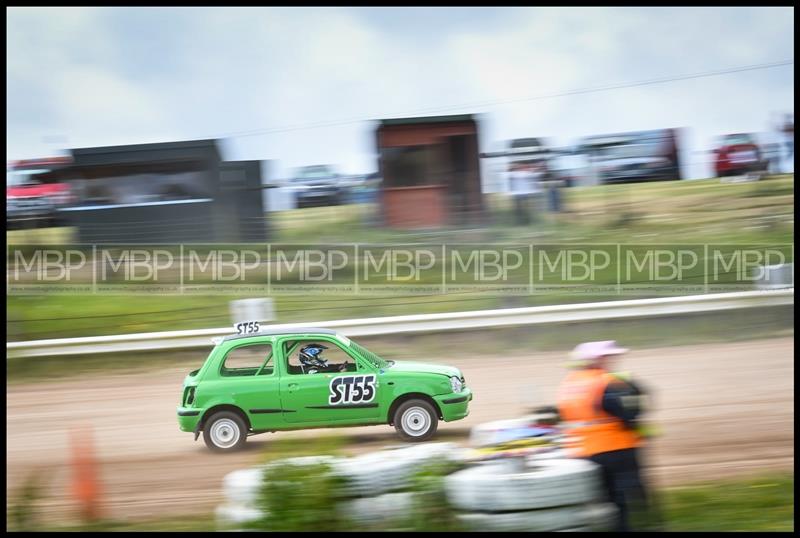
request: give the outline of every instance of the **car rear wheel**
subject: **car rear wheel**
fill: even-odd
[[[424,400],[418,399],[413,399],[402,403],[395,412],[393,422],[396,430],[403,440],[409,442],[420,442],[430,439],[436,432],[438,425],[438,416],[436,411],[430,403]]]
[[[240,449],[246,441],[247,435],[247,428],[244,421],[238,414],[228,411],[222,411],[214,414],[207,420],[203,428],[203,435],[205,443],[210,450],[217,452],[231,452]]]

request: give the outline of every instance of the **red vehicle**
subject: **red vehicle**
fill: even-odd
[[[759,147],[753,135],[747,134],[733,134],[722,137],[718,147],[713,151],[716,155],[715,162],[715,170],[717,177],[734,176],[756,174],[760,175],[766,173],[767,163],[763,158]]]
[[[55,157],[51,158],[14,161],[7,165],[7,228],[11,229],[21,227],[27,224],[31,227],[39,227],[59,225],[58,209],[71,203],[73,198],[68,184],[48,177],[54,171],[69,165],[73,161],[68,157]]]

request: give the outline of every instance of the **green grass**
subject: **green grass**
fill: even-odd
[[[579,341],[614,339],[638,348],[741,341],[793,335],[794,312],[791,306],[774,307],[702,314],[545,325],[497,328],[485,330],[454,331],[444,334],[388,335],[356,338],[358,342],[386,359],[401,360],[425,360],[429,357],[459,356],[466,357],[494,357],[508,352],[510,342],[514,342],[514,348],[530,353],[541,351],[567,351]],[[166,368],[183,368],[188,372],[201,366],[212,347],[210,338],[208,348],[174,352],[120,353],[59,357],[7,358],[7,384],[13,384],[113,373],[137,373]]]
[[[377,209],[368,205],[310,208],[271,214],[277,233],[272,242],[312,244],[418,242],[438,244],[444,242],[570,244],[616,243],[643,244],[678,242],[682,244],[723,243],[781,245],[793,244],[793,175],[785,175],[754,183],[724,184],[716,180],[705,180],[572,188],[564,191],[565,204],[569,211],[554,218],[548,214],[539,224],[523,227],[514,225],[507,195],[486,195],[488,221],[486,225],[425,231],[396,231],[375,226],[366,218]],[[152,296],[134,295],[85,295],[7,296],[7,340],[16,340],[103,335],[227,326],[230,322],[228,301],[236,297],[219,295]],[[588,294],[542,291],[529,296],[512,296],[495,292],[469,290],[444,294],[434,291],[419,296],[404,292],[384,296],[299,294],[274,296],[278,322],[306,322],[363,317],[444,312],[619,299],[615,294]],[[69,229],[56,229],[7,231],[9,244],[63,243],[69,240]],[[600,276],[601,283],[615,281],[613,267]]]
[[[555,243],[595,242],[626,243],[649,242],[791,242],[793,238],[793,175],[782,175],[754,183],[722,184],[718,179],[581,187],[563,190],[563,200],[567,212],[555,218],[548,214],[531,226],[514,226],[510,200],[503,194],[485,195],[488,221],[486,226],[448,227],[436,230],[391,230],[365,224],[378,208],[369,205],[314,208],[276,213],[274,217],[277,233],[274,242],[354,243],[463,241],[492,242],[536,241]]]
[[[794,485],[793,474],[776,474],[744,480],[729,480],[689,486],[666,490],[662,494],[663,507],[669,531],[727,532],[734,531],[767,531],[794,531]]]
[[[202,366],[212,346],[209,340],[209,348],[204,350],[169,352],[98,354],[60,357],[7,358],[7,385],[21,383],[60,380],[93,375],[122,374],[132,374],[150,372],[166,368],[184,368],[187,373]]]
[[[288,458],[311,456],[322,454],[336,456],[343,455],[346,447],[353,442],[350,437],[340,434],[331,434],[308,438],[277,438],[269,442],[259,458],[262,463]]]
[[[227,325],[229,318],[228,298],[216,296],[141,296],[131,295],[121,296],[79,295],[61,296],[57,295],[43,296],[7,296],[7,339],[20,340],[145,332],[168,330],[176,330]]]
[[[756,532],[794,531],[794,481],[792,473],[770,473],[758,477],[710,482],[666,489],[660,492],[659,497],[667,532],[729,532],[733,531]],[[202,514],[183,517],[152,519],[137,521],[101,521],[91,525],[64,525],[40,530],[67,531],[201,531],[216,528],[212,515]]]
[[[202,514],[182,517],[151,519],[139,521],[107,520],[102,520],[92,523],[72,525],[63,525],[50,527],[41,530],[56,532],[132,532],[136,531],[149,532],[207,532],[215,527],[216,523],[213,515]]]
[[[77,237],[76,228],[68,227],[55,227],[53,228],[23,229],[19,230],[7,231],[7,245],[23,245],[27,244],[40,245],[65,244],[74,243]]]
[[[376,226],[377,207],[370,204],[308,208],[268,214],[275,232],[272,243],[360,243],[394,241],[425,241],[446,239],[464,241],[526,241],[545,238],[550,242],[575,242],[575,235],[582,236],[580,240],[637,243],[637,235],[656,234],[659,241],[704,242],[791,242],[793,237],[794,175],[778,175],[755,183],[724,184],[716,179],[578,187],[562,191],[564,204],[568,212],[553,220],[549,214],[537,224],[525,227],[513,225],[510,199],[504,194],[485,194],[488,221],[486,226],[448,227],[437,230],[391,230]],[[74,230],[67,228],[7,231],[7,244],[56,244],[74,242]],[[623,227],[621,214],[628,214],[632,217]],[[748,226],[764,226],[750,230]]]
[[[273,241],[291,243],[415,242],[458,241],[499,242],[532,241],[556,243],[597,242],[625,243],[652,242],[789,242],[793,241],[793,175],[783,175],[752,183],[724,184],[717,179],[579,187],[563,190],[563,201],[568,212],[555,218],[548,214],[537,223],[529,226],[514,226],[509,196],[501,194],[485,194],[488,219],[487,226],[417,231],[390,230],[364,224],[377,209],[371,205],[312,208],[275,214],[277,236]]]

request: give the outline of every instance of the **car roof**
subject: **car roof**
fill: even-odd
[[[307,334],[321,334],[334,336],[338,334],[336,331],[330,329],[309,327],[308,328],[303,327],[299,328],[271,329],[267,328],[255,333],[240,335],[226,335],[220,342],[263,336],[270,336],[292,334],[302,335]]]

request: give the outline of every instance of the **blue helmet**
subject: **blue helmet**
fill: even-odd
[[[327,360],[321,357],[322,351],[329,348],[320,344],[313,343],[305,346],[300,350],[299,357],[301,364],[308,367],[327,367]]]

